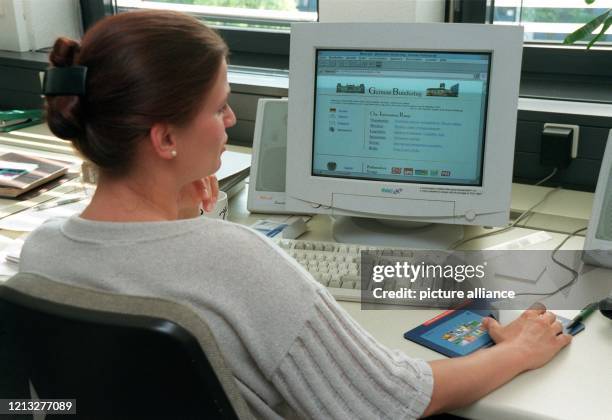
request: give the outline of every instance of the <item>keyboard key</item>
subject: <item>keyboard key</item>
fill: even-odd
[[[337,279],[334,279],[329,282],[328,287],[332,287],[339,288],[341,287],[341,281]]]
[[[358,273],[354,273],[348,272],[342,276],[342,280],[345,281],[349,281],[359,283],[361,282],[361,277]],[[360,286],[355,286],[358,287]]]
[[[343,281],[341,287],[347,289],[354,289],[355,287],[355,282],[349,281]]]

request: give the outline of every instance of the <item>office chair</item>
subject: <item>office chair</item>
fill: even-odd
[[[248,419],[253,418],[238,389],[231,371],[226,367],[219,349],[206,323],[190,309],[182,305],[160,299],[119,295],[61,284],[36,275],[19,273],[0,287],[0,398],[30,398],[30,382],[40,400],[55,398],[76,399],[76,415],[62,416],[50,413],[46,418],[89,419]]]

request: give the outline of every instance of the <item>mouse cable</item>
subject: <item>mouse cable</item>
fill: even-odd
[[[566,265],[560,261],[555,258],[555,255],[566,242],[571,238],[581,232],[587,229],[587,227],[583,227],[571,233],[555,248],[551,254],[551,258],[553,262],[572,273],[572,279],[560,287],[555,290],[551,292],[533,293],[518,293],[514,296],[551,296],[569,287],[574,284],[579,275],[579,273],[573,268]]]

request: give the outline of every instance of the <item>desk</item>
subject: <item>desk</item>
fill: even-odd
[[[469,407],[456,411],[457,415],[478,419],[595,419],[612,418],[609,397],[612,386],[612,321],[597,312],[586,321],[587,328],[562,352],[543,368],[523,374]],[[341,306],[370,333],[386,346],[404,351],[409,355],[431,361],[441,357],[438,353],[404,339],[402,333],[438,314],[440,310],[362,310],[360,303],[340,302]],[[569,227],[568,232],[587,225],[592,203],[592,194],[570,191],[555,198],[558,207],[551,207],[549,203],[545,209],[558,214],[534,216],[529,222],[532,227],[546,228],[545,223],[553,224],[551,235],[552,239],[540,245],[539,249],[554,249],[567,235],[553,231]],[[594,299],[604,297],[612,288],[612,271],[598,268],[581,277],[581,281],[589,282],[589,287],[573,286],[569,292]],[[230,201],[229,219],[247,226],[267,216],[249,213],[246,208],[247,192],[246,188]],[[331,220],[328,216],[316,215],[308,224],[308,232],[299,239],[333,241],[331,233]],[[511,240],[533,233],[534,229],[516,228],[507,232],[466,244],[472,250]],[[539,200],[548,189],[530,189],[524,186],[515,186],[513,193],[513,206],[518,201],[517,210],[524,210]],[[573,237],[561,249],[582,249],[584,237]],[[507,323],[519,315],[521,311],[501,311],[501,323]],[[466,229],[466,238],[487,231],[482,228],[470,227]],[[561,315],[572,318],[576,311],[556,311]],[[564,207],[565,211],[558,211],[559,207]]]
[[[41,157],[60,160],[72,163],[70,171],[78,173],[82,160],[75,155],[69,142],[54,137],[46,125],[37,125],[6,133],[0,133],[0,154],[11,152],[29,154]],[[0,218],[34,206],[55,197],[73,192],[82,191],[82,183],[77,179],[73,179],[50,191],[27,200],[19,201],[12,199],[0,198]],[[23,232],[8,231],[4,230],[0,232],[4,236],[15,238],[21,236]]]
[[[612,322],[597,312],[586,321],[587,329],[581,334],[551,362],[541,369],[525,373],[469,407],[456,411],[458,415],[479,419],[598,419],[611,418],[609,397],[612,384]],[[569,232],[585,226],[589,222],[592,194],[570,191],[562,191],[553,195],[538,211],[543,212],[527,220],[527,228],[517,228],[499,235],[486,238],[466,244],[466,248],[475,249],[522,237],[536,229],[548,230],[553,239],[541,244],[541,249],[552,249],[562,241],[566,235],[558,232]],[[432,310],[361,310],[359,303],[340,302],[341,306],[375,337],[389,347],[399,349],[414,357],[430,360],[442,357],[436,353],[402,338],[404,332],[430,318],[440,311]],[[602,297],[612,289],[612,276],[610,271],[597,268],[582,279],[588,282],[588,287],[573,287],[571,293]],[[542,187],[513,185],[512,211],[523,211],[537,201],[550,189]],[[230,201],[230,221],[248,225],[267,216],[248,213],[246,209],[247,190],[245,189]],[[309,231],[304,235],[304,239],[331,241],[331,218],[317,214],[308,224]],[[582,249],[583,237],[573,237],[563,249]],[[25,134],[41,134],[44,141],[52,141],[42,129],[38,127],[24,130]],[[501,314],[503,324],[518,315],[518,311],[506,311]],[[470,237],[487,230],[477,227],[468,227],[465,236]],[[15,144],[0,142],[3,149],[28,151]],[[5,138],[18,139],[18,134],[0,136]],[[14,237],[15,232],[0,232]],[[575,313],[560,313],[571,317]]]

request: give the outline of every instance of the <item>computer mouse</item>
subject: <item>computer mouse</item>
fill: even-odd
[[[599,308],[601,313],[605,316],[611,319],[612,319],[612,293],[606,298],[601,300],[599,304]]]

